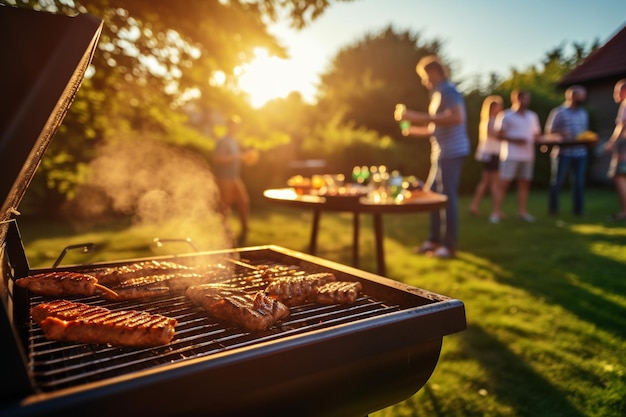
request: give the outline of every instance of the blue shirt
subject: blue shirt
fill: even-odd
[[[436,124],[431,141],[432,153],[431,157],[439,159],[448,159],[466,156],[470,154],[470,141],[467,132],[466,122],[454,125],[442,125]],[[434,86],[429,106],[429,115],[440,114],[456,106],[460,106],[465,120],[465,106],[464,99],[453,84],[448,81],[443,81]]]
[[[579,107],[575,109],[562,105],[551,111],[546,122],[546,127],[545,129],[547,133],[557,133],[562,135],[565,141],[575,141],[578,134],[588,129],[588,114],[586,110]],[[587,156],[587,145],[581,145],[579,146],[569,146],[559,149],[558,145],[554,147],[551,155],[555,157],[559,155],[575,157],[583,157]]]

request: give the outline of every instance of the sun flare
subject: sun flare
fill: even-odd
[[[297,70],[295,61],[277,58],[269,55],[268,51],[263,48],[256,48],[254,52],[255,58],[249,63],[242,66],[239,81],[240,88],[249,95],[250,99],[251,105],[256,108],[263,106],[267,101],[277,98],[283,98],[288,96],[291,92],[305,88],[304,81],[298,77],[303,72]]]

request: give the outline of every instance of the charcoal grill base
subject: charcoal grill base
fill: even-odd
[[[431,375],[439,356],[441,341],[434,341],[394,351],[378,352],[364,357],[360,351],[349,356],[350,349],[338,350],[334,342],[310,343],[303,351],[277,351],[249,361],[239,357],[234,364],[229,360],[219,366],[206,367],[193,365],[135,378],[76,391],[72,390],[28,398],[27,402],[2,410],[4,416],[65,416],[77,413],[93,416],[109,416],[121,413],[126,415],[175,416],[214,416],[270,415],[361,417],[404,400],[419,390]],[[287,375],[275,368],[279,364],[288,369]],[[307,361],[303,363],[301,354],[305,354]],[[348,346],[359,350],[360,346]]]
[[[24,303],[17,303],[13,316],[25,318],[29,325],[15,323],[14,334],[28,334],[28,339],[19,343],[28,358],[25,368],[30,384],[26,393],[0,403],[0,414],[7,417],[22,416],[65,416],[76,413],[107,417],[114,413],[142,416],[236,416],[240,415],[363,416],[408,398],[424,385],[432,373],[438,360],[444,336],[465,329],[464,307],[462,302],[343,265],[279,247],[271,245],[230,251],[193,254],[161,259],[186,264],[213,262],[224,257],[241,259],[252,264],[274,263],[309,272],[332,272],[341,280],[358,280],[362,285],[364,294],[355,305],[328,307],[313,304],[295,308],[291,317],[279,326],[259,335],[247,333],[216,322],[203,323],[202,327],[214,332],[202,344],[220,346],[200,353],[196,333],[189,342],[187,323],[179,321],[180,331],[169,346],[141,352],[131,349],[110,349],[105,346],[89,348],[55,342],[51,346],[42,339],[41,331],[24,312]],[[56,381],[43,379],[42,375],[66,371],[44,368],[47,355],[38,351],[42,345],[48,350],[77,349],[86,358],[78,360],[78,368],[96,366],[102,361],[109,361],[108,352],[148,356],[149,364],[127,369],[124,361],[121,372],[94,380],[55,387]],[[135,306],[162,313],[177,310],[176,317],[192,317],[194,323],[207,317],[202,311],[194,312],[182,296],[142,302]],[[138,261],[129,260],[111,264],[65,267],[64,270],[84,270]],[[246,275],[234,279],[255,282]],[[14,296],[20,299],[22,290],[16,287]],[[89,303],[105,302],[93,296]],[[11,345],[4,334],[3,345]],[[31,304],[39,302],[37,297],[31,297]]]

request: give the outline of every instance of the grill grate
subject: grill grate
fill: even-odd
[[[132,309],[170,316],[178,320],[175,337],[168,346],[140,349],[48,341],[39,327],[32,320],[29,327],[29,366],[37,391],[48,392],[92,382],[97,382],[113,377],[214,354],[312,331],[398,311],[400,307],[364,294],[352,305],[328,305],[308,304],[290,308],[291,316],[264,332],[250,333],[239,328],[213,319],[201,308],[191,303],[183,294],[163,296],[141,301],[109,302],[98,297],[88,297],[75,300],[93,305],[99,305],[113,310]],[[236,265],[232,278],[224,281],[250,292],[256,292],[266,287],[269,281],[257,269]],[[305,274],[305,270],[296,266],[281,266],[273,276],[282,275]],[[31,308],[43,301],[44,297],[32,296]],[[268,262],[258,262],[257,265],[268,265]]]

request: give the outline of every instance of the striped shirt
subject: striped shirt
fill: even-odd
[[[454,125],[435,125],[433,136],[431,139],[431,157],[438,159],[448,159],[466,156],[470,154],[470,143],[467,131],[466,121],[462,123]],[[463,97],[452,83],[447,81],[443,81],[434,86],[433,91],[429,105],[429,115],[440,114],[456,106],[460,106],[465,120],[465,106]]]
[[[564,137],[564,141],[575,141],[578,134],[588,129],[588,112],[583,108],[573,108],[562,105],[551,111],[546,122],[545,133],[557,133]],[[561,149],[557,146],[554,147],[551,156],[556,157],[559,155],[574,157],[586,157],[588,152],[586,144],[578,146],[568,146]]]

